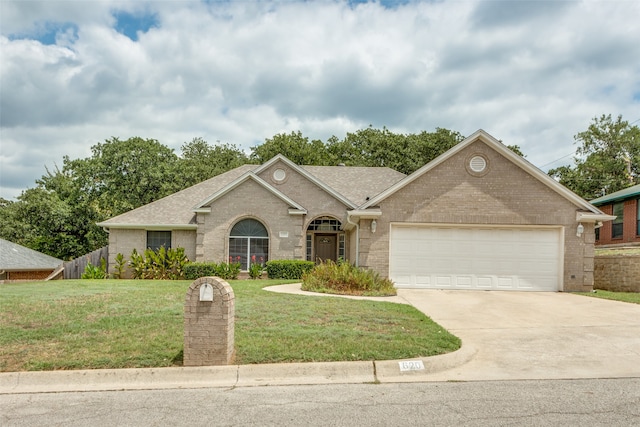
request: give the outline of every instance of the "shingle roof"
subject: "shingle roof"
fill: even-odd
[[[195,224],[195,214],[193,210],[194,206],[220,189],[234,181],[245,173],[258,167],[258,165],[245,165],[216,176],[193,186],[158,200],[107,220],[97,225],[107,227],[114,225],[149,225],[153,224],[162,225],[180,225]]]
[[[601,197],[591,200],[590,204],[597,205],[602,205],[611,202],[640,196],[640,184],[638,184]]]
[[[173,226],[196,227],[194,207],[247,173],[259,169],[260,165],[244,165],[151,203],[109,219],[97,224],[103,227],[117,226],[121,228],[147,226]],[[301,168],[332,189],[357,205],[364,203],[368,197],[372,197],[405,177],[405,175],[392,169],[384,167],[311,166],[305,166]]]
[[[307,171],[324,183],[353,202],[358,206],[363,204],[366,200],[380,193],[402,179],[407,175],[387,167],[359,167],[337,166],[301,166]]]
[[[54,269],[64,262],[63,261],[53,257],[0,238],[0,270],[12,271],[29,270],[49,270]]]

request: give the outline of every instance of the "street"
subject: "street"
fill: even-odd
[[[177,425],[200,426],[343,426],[415,426],[419,425],[436,426],[468,425],[473,426],[517,425],[531,426],[550,425],[627,426],[640,424],[640,378],[610,379],[404,383],[400,384],[355,384],[159,390],[22,394],[0,395],[0,426],[164,426]]]

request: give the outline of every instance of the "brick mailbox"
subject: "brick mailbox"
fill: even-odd
[[[234,325],[235,303],[234,293],[230,285],[225,281],[217,277],[203,277],[194,281],[187,291],[184,310],[184,353],[183,362],[184,366],[228,365],[232,363],[235,355],[234,346]]]

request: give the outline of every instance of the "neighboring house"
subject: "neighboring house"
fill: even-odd
[[[0,280],[44,280],[63,264],[62,260],[50,256],[0,238]]]
[[[631,245],[640,245],[640,184],[598,198],[591,201],[593,205],[598,207],[602,211],[616,217],[613,221],[606,223],[596,232],[596,245],[618,246]]]
[[[253,255],[257,261],[280,259],[343,259],[391,278],[398,287],[445,289],[478,289],[568,291],[591,291],[593,283],[594,224],[613,219],[559,184],[485,132],[480,130],[408,177],[388,168],[300,166],[279,155],[261,165],[245,165],[159,200],[98,224],[109,231],[109,256],[112,264],[117,253],[128,256],[134,248],[140,251],[147,247],[184,247],[191,261],[214,261],[239,260],[245,270]]]

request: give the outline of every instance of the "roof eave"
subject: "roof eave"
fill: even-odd
[[[582,212],[576,212],[576,221],[581,222],[585,222],[590,223],[610,221],[615,220],[616,216],[602,213]]]
[[[153,231],[176,230],[197,230],[197,224],[143,224],[121,223],[106,223],[96,223],[97,226],[109,229],[140,229]]]

